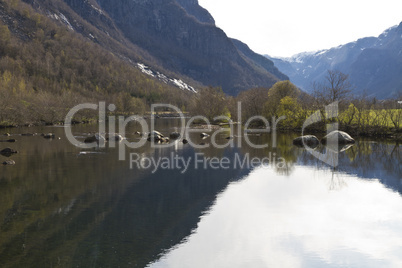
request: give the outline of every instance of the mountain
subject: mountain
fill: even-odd
[[[187,76],[206,85],[221,86],[226,93],[234,95],[243,90],[259,86],[270,86],[280,79],[264,69],[258,68],[242,56],[232,42],[223,31],[215,26],[212,17],[193,0],[176,0],[124,1],[120,4],[110,0],[97,0],[103,10],[109,14],[116,24],[130,41],[146,50],[160,61],[165,68]]]
[[[160,72],[182,80],[196,87],[205,86],[219,86],[228,94],[235,95],[244,90],[256,87],[270,87],[276,82],[288,78],[275,68],[270,60],[258,63],[240,51],[234,43],[222,30],[215,26],[214,20],[208,11],[200,6],[197,0],[125,0],[121,1],[103,0],[57,0],[53,1],[43,0],[23,0],[32,5],[35,9],[60,22],[70,29],[79,33],[128,60],[145,64],[156,73]]]
[[[198,4],[198,0],[176,0],[178,4],[179,4],[185,9],[188,14],[193,16],[199,21],[204,23],[208,23],[214,25],[215,25],[215,22],[211,14],[205,9]]]
[[[254,64],[264,69],[270,73],[271,73],[277,77],[281,80],[289,80],[289,77],[280,72],[276,66],[274,65],[273,61],[269,60],[265,57],[261,55],[256,53],[249,48],[248,45],[238,40],[232,38],[231,40],[238,50],[245,57],[249,60],[251,64]]]
[[[280,71],[288,75],[290,79],[293,83],[307,92],[311,92],[313,81],[322,81],[326,74],[327,70],[338,70],[349,75],[350,81],[356,88],[354,92],[357,95],[365,94],[382,99],[392,97],[402,90],[402,22],[397,26],[391,27],[377,37],[368,37],[330,49],[313,52],[306,52],[297,54],[289,58],[271,58]]]
[[[152,56],[144,50],[128,41],[116,27],[111,19],[94,5],[91,12],[99,15],[93,17],[99,28],[90,23],[77,14],[63,1],[29,1],[29,4],[16,0],[0,1],[0,128],[36,124],[54,124],[63,122],[67,111],[81,103],[97,103],[101,101],[115,104],[117,113],[143,114],[151,103],[168,103],[181,107],[188,107],[195,90],[192,86],[201,87],[201,83],[184,76],[162,68]],[[74,122],[87,121],[96,117],[96,111],[86,111],[75,116]],[[193,86],[187,84],[184,79]]]

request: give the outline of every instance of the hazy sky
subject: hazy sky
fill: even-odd
[[[246,43],[256,52],[273,56],[290,56],[296,53],[324,49],[357,40],[358,38],[370,36],[379,36],[385,29],[402,22],[402,0],[340,0],[336,1],[316,0],[199,0],[199,4],[208,10],[214,18],[217,26],[225,31],[228,36],[238,39]]]

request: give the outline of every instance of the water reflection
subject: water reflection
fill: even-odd
[[[179,173],[174,170],[159,170],[154,174],[145,176],[141,181],[129,188],[102,223],[98,226],[88,235],[87,239],[78,245],[76,256],[73,264],[86,267],[94,263],[100,263],[108,267],[115,267],[122,265],[143,267],[148,263],[156,258],[166,249],[170,248],[189,235],[196,227],[200,217],[213,203],[217,194],[225,189],[228,183],[244,175],[241,170],[196,170],[192,169],[184,174]]]
[[[336,173],[336,178],[344,183],[343,187],[331,187],[334,177],[330,170],[317,170],[306,167],[298,167],[296,172],[287,177],[278,176],[275,171],[262,168],[254,171],[241,182],[233,183],[219,197],[206,216],[202,217],[197,229],[185,242],[171,250],[158,261],[151,264],[147,267],[314,267],[402,267],[401,249],[402,233],[402,196],[388,189],[377,180],[369,181],[342,173]]]
[[[203,257],[217,245],[217,254],[204,261],[205,267],[216,267],[232,258],[249,267],[257,267],[267,263],[266,252],[278,252],[270,257],[270,262],[278,261],[274,267],[301,262],[300,266],[323,264],[324,254],[331,260],[324,263],[339,266],[333,259],[336,254],[343,257],[347,252],[363,267],[365,258],[357,258],[358,253],[371,254],[357,250],[358,246],[341,248],[344,244],[326,244],[327,251],[317,253],[310,242],[315,234],[303,233],[308,224],[320,228],[323,240],[315,236],[317,246],[330,236],[328,221],[337,221],[342,229],[353,228],[338,220],[344,216],[339,206],[351,202],[380,216],[385,210],[363,196],[363,200],[354,200],[352,195],[359,199],[361,194],[376,195],[377,203],[400,209],[398,192],[402,194],[400,145],[361,141],[347,150],[338,153],[340,165],[334,171],[304,150],[291,145],[294,134],[278,135],[274,144],[272,135],[249,135],[250,141],[255,144],[270,144],[266,149],[254,149],[242,140],[240,148],[237,137],[233,139],[235,147],[194,149],[177,141],[172,148],[152,148],[150,144],[134,151],[143,157],[164,157],[174,153],[183,158],[193,158],[197,152],[207,157],[228,158],[232,163],[237,155],[262,158],[270,155],[285,159],[286,166],[271,165],[268,169],[254,170],[251,176],[249,167],[233,169],[190,169],[183,174],[176,170],[159,170],[155,175],[149,170],[129,169],[128,161],[118,161],[117,148],[78,149],[67,142],[62,128],[18,129],[8,130],[19,141],[11,146],[20,153],[12,156],[17,166],[0,167],[0,267],[143,267],[164,256],[155,266],[176,264],[179,260],[174,252],[186,248],[193,253],[180,254],[182,262],[196,266],[197,252]],[[394,231],[392,239],[402,238],[393,226],[400,223],[398,214],[385,216],[383,221],[389,230],[374,225],[374,219],[369,219],[365,225],[361,225],[365,218],[356,219],[357,225],[367,227],[366,232]],[[179,130],[175,120],[159,120],[156,128],[165,134]],[[74,136],[81,140],[97,131],[97,126],[78,126],[73,129]],[[19,136],[25,132],[56,133],[56,139],[47,140],[40,136]],[[296,210],[307,210],[306,214],[317,220],[313,223],[302,222],[300,211],[288,219]],[[129,126],[127,140],[137,140],[138,125]],[[255,229],[262,233],[248,234],[249,220],[256,224]],[[209,142],[195,134],[191,137],[194,143]],[[229,133],[222,132],[216,137],[224,144]],[[225,202],[227,196],[231,196],[234,188],[238,199]],[[208,228],[210,234],[199,233],[206,220]],[[269,240],[260,248],[256,248],[260,237]],[[284,237],[270,236],[277,228]],[[203,245],[192,242],[194,238],[205,241]],[[306,265],[300,255],[310,256]],[[324,212],[326,205],[336,212]],[[207,241],[215,241],[207,249]],[[365,237],[357,236],[360,244]],[[338,207],[333,203],[341,199]],[[299,201],[306,205],[297,207]],[[225,255],[236,252],[236,256]],[[289,211],[282,215],[282,209]],[[364,208],[364,200],[368,202]]]

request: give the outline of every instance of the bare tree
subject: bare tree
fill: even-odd
[[[402,97],[402,92],[399,92],[399,93],[396,98],[389,100],[387,104],[387,108],[389,108],[385,110],[387,115],[387,116],[391,122],[393,127],[397,129],[400,129],[402,124],[402,101],[401,103]]]
[[[328,70],[323,83],[315,82],[313,84],[313,96],[315,99],[315,106],[320,109],[324,125],[327,120],[327,115],[325,111],[325,106],[338,101],[338,107],[339,111],[347,110],[348,106],[348,100],[351,96],[351,92],[354,87],[349,81],[349,76],[339,71],[335,70]],[[337,115],[337,120],[339,123],[339,112]]]
[[[236,99],[237,99],[237,101],[241,102],[243,122],[246,121],[253,116],[259,116],[263,114],[263,112],[264,106],[268,99],[268,89],[264,88],[256,88],[254,89],[253,89],[241,92]]]
[[[213,120],[214,117],[224,115],[228,110],[227,108],[226,97],[224,93],[221,88],[208,87],[199,91],[199,92],[194,100],[192,105],[190,108],[190,112],[194,115],[199,115],[206,116],[209,120]]]
[[[349,81],[349,75],[343,73],[337,70],[328,70],[325,79],[325,83],[313,82],[313,94],[316,98],[319,103],[322,104],[327,105],[336,101],[343,103],[349,98],[354,87]]]

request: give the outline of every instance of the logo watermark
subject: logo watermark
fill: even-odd
[[[325,163],[333,167],[337,167],[339,164],[339,156],[338,152],[334,152],[330,150],[327,150],[323,153],[317,151],[309,147],[306,143],[304,139],[302,139],[303,146],[308,152],[316,158]],[[305,129],[309,126],[318,122],[323,121],[323,117],[321,116],[321,112],[322,111],[318,110],[307,118],[303,125],[302,132],[302,136],[304,136]],[[324,115],[326,119],[330,119],[337,118],[339,111],[338,106],[338,102],[334,102],[326,106],[325,105]],[[327,134],[328,134],[334,131],[339,130],[339,123],[331,123],[326,126]],[[328,142],[337,146],[339,145],[338,135],[333,135]]]
[[[256,157],[251,157],[249,153],[242,155],[238,153],[234,153],[234,158],[224,157],[207,157],[202,153],[197,153],[192,157],[184,157],[172,151],[169,156],[158,157],[152,156],[148,157],[137,153],[130,153],[130,169],[145,170],[151,170],[151,173],[155,173],[159,170],[176,170],[183,174],[187,172],[190,167],[195,170],[202,169],[253,169],[259,167],[267,167],[286,168],[286,162],[283,157],[277,157],[276,153],[269,153],[268,156],[262,158]]]
[[[150,123],[143,116],[135,115],[127,117],[110,115],[106,114],[115,111],[116,106],[112,104],[107,106],[104,101],[97,104],[89,103],[80,104],[72,108],[65,117],[65,134],[70,143],[82,149],[97,148],[106,148],[106,143],[109,148],[118,148],[118,160],[125,161],[127,157],[127,150],[140,148],[160,134],[155,129],[155,116],[151,116]],[[286,116],[273,117],[271,122],[263,116],[253,116],[247,120],[244,126],[235,128],[235,125],[228,116],[216,116],[213,120],[227,121],[230,132],[233,136],[223,143],[218,135],[229,130],[219,129],[214,131],[210,120],[204,116],[199,115],[186,119],[184,114],[178,107],[168,104],[152,104],[151,109],[151,115],[155,115],[157,110],[165,109],[175,112],[180,119],[179,136],[187,141],[187,143],[195,149],[202,149],[212,146],[218,149],[230,147],[236,147],[241,148],[244,141],[252,149],[262,149],[270,147],[277,148],[277,126],[280,121],[286,119]],[[137,153],[129,153],[130,168],[145,169],[151,169],[153,173],[160,169],[175,169],[185,173],[191,165],[196,169],[202,168],[225,169],[242,167],[251,168],[258,166],[278,165],[279,168],[284,165],[285,159],[270,154],[264,158],[250,158],[249,154],[235,156],[235,159],[213,157],[211,158],[201,157],[201,154],[197,154],[193,157],[185,158],[179,155],[171,155],[167,157],[147,157]],[[99,114],[99,128],[92,141],[82,142],[76,139],[72,132],[72,120],[77,113],[87,109],[96,110]],[[321,153],[310,147],[303,141],[303,146],[309,153],[321,161],[334,167],[338,166],[338,155],[329,152]],[[143,136],[138,140],[131,142],[125,139],[127,126],[133,122],[139,123]],[[242,129],[248,133],[271,133],[271,144],[254,144]],[[316,111],[303,123],[302,136],[307,127],[322,120],[321,111]],[[198,143],[192,140],[192,133],[212,132],[208,144]],[[324,115],[328,119],[338,117],[338,102],[326,106]],[[104,134],[117,132],[122,139],[109,139],[107,143]],[[159,144],[151,141],[151,147],[173,147],[176,143]],[[262,122],[265,128],[254,129],[249,127],[256,121]],[[202,122],[206,128],[198,129],[192,128],[193,122]],[[327,126],[327,132],[339,129],[337,123],[333,123]],[[237,118],[242,118],[241,109],[241,104],[239,101]],[[330,142],[338,142],[333,140]]]
[[[155,132],[155,117],[151,116],[150,126],[142,116],[134,115],[129,117],[119,116],[108,116],[106,119],[106,112],[113,112],[116,107],[112,104],[106,109],[105,101],[98,104],[85,103],[77,105],[70,110],[65,119],[65,133],[68,140],[77,147],[84,149],[93,148],[97,147],[102,148],[106,147],[105,139],[101,135],[107,133],[116,133],[116,121],[118,124],[118,132],[123,138],[126,134],[126,129],[129,123],[136,122],[140,124],[142,132],[153,136]],[[206,148],[210,145],[204,144],[198,144],[191,139],[191,133],[197,133],[210,132],[214,129],[209,119],[204,116],[193,116],[186,121],[185,116],[181,110],[175,106],[168,104],[153,104],[151,107],[151,115],[156,114],[156,110],[161,108],[168,109],[177,113],[180,119],[180,137],[184,137],[193,148],[200,149]],[[79,142],[74,136],[70,127],[74,116],[80,111],[86,109],[99,110],[99,127],[97,140],[90,143]],[[271,125],[267,119],[262,116],[254,116],[245,123],[244,128],[250,133],[272,133],[272,147],[276,148],[277,143],[276,138],[276,131],[278,123],[286,117],[284,116],[277,118],[273,116]],[[109,142],[108,146],[112,148],[119,147],[119,160],[126,160],[126,148],[136,149],[144,146],[147,141],[147,136],[143,136],[139,141],[134,142],[130,142],[124,139],[117,143],[113,139]],[[235,139],[229,139],[226,143],[222,144],[218,142],[218,138],[219,134],[228,131],[224,129],[218,129],[212,133],[210,140],[213,147],[218,148],[234,147]],[[237,134],[233,122],[228,116],[217,116],[212,120],[222,120],[227,121],[231,133],[236,133],[237,146],[241,148],[243,140],[241,128],[237,128]],[[253,144],[246,134],[244,140],[248,146],[258,149],[268,148],[269,144]],[[250,126],[255,120],[261,120],[264,124],[266,128],[256,129],[250,128]],[[207,127],[199,130],[191,127],[194,122],[202,122]],[[150,143],[154,147],[168,147],[175,145],[171,143],[163,144]],[[241,118],[241,106],[239,103],[239,118]]]

